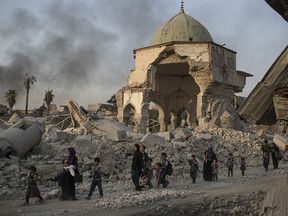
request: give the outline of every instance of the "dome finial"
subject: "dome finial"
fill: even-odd
[[[184,1],[182,0],[181,3],[181,7],[180,12],[184,12]]]

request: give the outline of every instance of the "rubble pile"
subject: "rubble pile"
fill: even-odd
[[[144,205],[148,205],[156,202],[157,201],[171,199],[176,198],[195,197],[199,195],[199,193],[203,193],[204,192],[199,192],[195,190],[184,191],[172,190],[155,190],[154,189],[147,191],[145,194],[140,192],[126,193],[116,196],[106,198],[102,199],[98,199],[94,201],[96,207],[107,208],[120,208],[133,206]]]
[[[256,166],[261,164],[260,140],[253,134],[215,127],[198,127],[192,131],[187,128],[183,129],[179,129],[166,139],[168,134],[147,134],[145,135],[128,132],[126,141],[118,142],[107,139],[103,134],[78,135],[75,130],[69,129],[62,131],[52,125],[46,125],[46,131],[42,138],[41,143],[35,146],[25,157],[20,159],[11,155],[9,159],[5,158],[1,158],[0,162],[1,188],[1,195],[14,195],[25,189],[26,167],[32,164],[36,166],[39,174],[42,178],[40,185],[44,188],[48,187],[47,191],[55,188],[55,183],[44,180],[52,178],[62,170],[61,161],[66,153],[67,146],[73,146],[76,150],[79,161],[79,166],[84,177],[84,181],[89,182],[89,173],[85,170],[81,170],[83,165],[91,163],[95,156],[100,156],[104,173],[104,177],[107,184],[105,189],[109,191],[109,183],[113,183],[111,191],[123,189],[125,184],[120,183],[119,187],[115,187],[115,182],[120,181],[128,182],[125,189],[132,189],[131,176],[131,164],[134,144],[139,143],[146,146],[146,151],[155,164],[160,161],[161,152],[166,152],[170,161],[173,165],[173,175],[168,180],[178,180],[190,178],[188,160],[191,156],[191,154],[195,154],[200,164],[200,176],[201,174],[201,152],[205,151],[210,146],[212,146],[220,162],[220,168],[225,169],[225,162],[229,151],[233,152],[235,158],[236,166],[239,165],[240,157],[245,157],[248,166]],[[78,191],[82,191],[80,185]]]

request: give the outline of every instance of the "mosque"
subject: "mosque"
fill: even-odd
[[[183,1],[181,3],[180,12],[158,28],[152,38],[150,45],[146,47],[140,48],[134,50],[135,68],[130,72],[126,86],[119,90],[116,94],[118,113],[117,117],[119,121],[133,127],[137,132],[146,133],[149,129],[147,128],[151,119],[151,110],[157,110],[157,114],[158,130],[162,132],[174,129],[180,126],[187,126],[194,127],[202,124],[208,121],[222,127],[227,127],[234,128],[240,121],[235,111],[234,103],[235,93],[241,92],[245,85],[246,81],[246,77],[253,76],[245,72],[236,70],[236,52],[224,46],[214,42],[208,30],[197,20],[185,13]]]

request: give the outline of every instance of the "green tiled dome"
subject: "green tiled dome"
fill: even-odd
[[[194,42],[213,42],[213,40],[210,34],[206,28],[199,22],[197,20],[190,16],[185,14],[185,13],[182,7],[181,11],[158,29],[154,35],[150,44],[150,46],[169,42],[179,42],[177,41],[189,42],[193,41]]]

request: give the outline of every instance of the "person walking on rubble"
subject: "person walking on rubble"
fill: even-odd
[[[33,165],[31,165],[28,169],[29,171],[27,177],[28,183],[26,193],[25,201],[22,205],[22,206],[29,205],[29,198],[35,197],[39,198],[39,199],[38,203],[40,204],[44,203],[44,201],[41,195],[40,196],[40,192],[36,183],[36,180],[39,180],[39,178],[36,171],[36,167]]]
[[[102,175],[100,163],[100,158],[98,157],[94,158],[94,159],[92,167],[89,169],[93,171],[92,175],[92,179],[88,196],[86,197],[85,198],[85,199],[90,200],[93,193],[97,185],[99,193],[99,198],[103,198],[102,178]]]
[[[241,173],[242,171],[242,176],[244,176],[246,168],[246,164],[245,159],[244,157],[241,157],[240,167]]]
[[[212,169],[212,181],[216,181],[214,180],[218,181],[218,171],[219,167],[218,163],[216,159],[214,159],[211,165]]]
[[[232,152],[229,152],[226,164],[228,169],[228,176],[229,178],[231,174],[231,177],[233,177],[233,173],[234,159]]]
[[[206,153],[206,154],[203,166],[203,177],[205,181],[212,181],[212,164],[213,160],[216,160],[217,162],[217,158],[216,155],[213,150],[212,147],[209,147]]]
[[[145,152],[146,148],[144,145],[142,145],[140,146],[140,150],[142,157],[144,170],[144,174],[147,175],[147,166],[148,160],[149,158],[147,153]]]
[[[192,178],[192,182],[193,184],[196,183],[196,180],[198,168],[198,163],[196,159],[195,155],[191,155],[191,160],[189,160],[190,170],[190,177]]]
[[[165,188],[169,185],[169,181],[166,180],[167,171],[169,163],[168,159],[167,161],[167,156],[165,152],[161,153],[161,155],[162,160],[161,163],[161,167],[159,179],[159,184],[162,184],[163,186],[163,188]]]
[[[272,140],[269,140],[270,150],[272,159],[273,167],[274,169],[278,169],[278,159],[276,155],[280,153],[279,148]]]
[[[269,145],[267,140],[264,140],[264,145],[262,145],[261,149],[263,153],[263,165],[265,169],[265,171],[268,171],[268,168],[270,160],[270,145]]]
[[[153,169],[154,171],[152,164],[152,160],[153,159],[149,158],[147,163],[146,166],[146,174],[148,178],[147,185],[148,183],[149,189],[153,188],[152,181],[151,183],[153,176]]]
[[[62,179],[61,188],[61,195],[59,199],[60,200],[66,200],[70,199],[73,200],[77,200],[76,196],[75,195],[75,182],[74,178],[75,176],[75,172],[78,166],[78,158],[77,158],[75,149],[72,147],[70,147],[66,150],[68,150],[68,157],[65,157],[63,161],[64,167],[63,166],[63,171],[61,179]]]
[[[139,185],[139,178],[142,172],[144,172],[144,169],[142,155],[140,151],[140,147],[139,144],[135,144],[134,147],[134,154],[132,160],[132,176],[132,180],[135,186],[135,190],[137,191],[141,191],[141,187]]]

